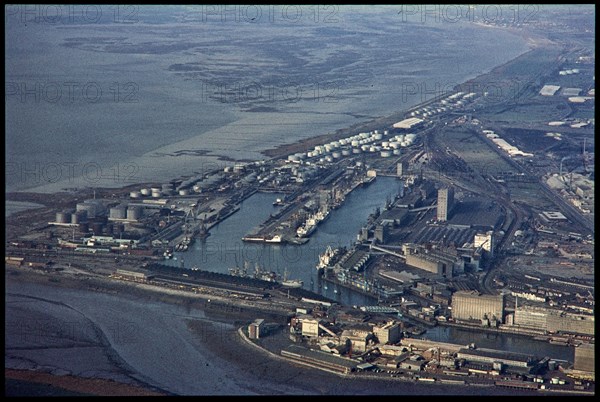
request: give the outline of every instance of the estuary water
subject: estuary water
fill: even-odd
[[[261,12],[254,19],[236,18],[252,9],[210,9],[203,6],[49,6],[11,6],[7,11],[5,35],[6,191],[30,190],[50,192],[77,187],[114,187],[145,182],[160,182],[233,164],[231,160],[263,160],[261,151],[406,110],[410,106],[449,91],[452,87],[528,51],[528,43],[520,36],[501,29],[484,27],[471,20],[463,20],[403,18],[401,6],[296,6],[296,15],[286,6],[255,6],[252,10]]]

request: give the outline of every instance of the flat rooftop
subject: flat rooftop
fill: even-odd
[[[476,229],[441,226],[424,226],[417,234],[413,240],[413,242],[420,244],[431,242],[440,242],[444,244],[454,243],[455,244],[461,246],[465,243],[473,241],[475,234],[479,232]]]
[[[509,360],[523,362],[530,362],[534,360],[533,356],[530,355],[512,352],[508,352],[497,350],[482,348],[471,349],[467,348],[463,348],[458,351],[459,354],[477,356],[492,358],[500,360]]]
[[[545,96],[553,96],[560,88],[560,86],[554,85],[544,85],[540,91],[540,95]]]

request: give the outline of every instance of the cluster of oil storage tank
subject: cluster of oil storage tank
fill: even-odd
[[[382,132],[375,130],[368,133],[364,132],[325,144],[315,146],[314,149],[306,153],[297,153],[288,156],[288,161],[293,162],[298,162],[308,158],[319,158],[319,162],[331,162],[342,157],[354,154],[359,154],[363,152],[379,152],[382,147],[372,144],[377,141],[380,141],[390,133],[387,129]]]
[[[62,211],[56,213],[55,223],[64,224],[72,224],[77,225],[84,222],[87,222],[87,211]]]
[[[581,71],[578,69],[566,69],[568,70],[563,70],[559,71],[559,75],[568,75],[577,74]]]
[[[82,203],[76,204],[76,212],[85,211],[87,215],[87,218],[94,218],[98,216],[103,215],[105,211],[105,207],[103,203],[98,200],[92,199],[90,200],[86,200]]]
[[[446,111],[451,109],[465,105],[467,102],[472,101],[477,94],[473,92],[467,93],[462,92],[458,92],[445,98],[438,102],[436,102],[430,106],[423,107],[414,111],[409,114],[413,117],[419,116],[420,117],[429,117]]]
[[[114,207],[110,208],[109,213],[109,220],[117,220],[138,221],[142,216],[143,209],[139,206],[122,204]]]
[[[131,191],[129,195],[131,199],[138,199],[144,197],[160,198],[166,195],[171,195],[175,194],[174,187],[174,183],[166,183],[161,185],[161,187],[156,186],[156,187],[147,188],[143,188],[138,191],[138,190]]]
[[[110,208],[109,213],[109,219],[113,220],[118,219],[126,219],[127,217],[127,209],[126,205],[120,205]]]

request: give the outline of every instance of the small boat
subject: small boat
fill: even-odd
[[[288,276],[287,268],[284,272],[284,276],[282,282],[281,281],[282,286],[290,288],[300,288],[304,285],[302,280],[294,279],[288,279],[287,274]]]

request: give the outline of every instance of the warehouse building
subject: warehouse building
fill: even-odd
[[[533,356],[519,353],[509,352],[483,348],[461,348],[457,354],[457,359],[464,359],[469,362],[493,364],[497,364],[499,363],[506,366],[524,369],[527,372],[531,372],[537,362]]]
[[[414,118],[409,118],[393,124],[393,128],[401,129],[405,129],[407,130],[418,127],[423,124],[424,120],[418,118],[412,117]]]
[[[379,344],[396,343],[400,340],[401,330],[400,326],[394,321],[390,321],[385,324],[381,326],[375,326],[372,331],[379,341]]]
[[[594,329],[595,319],[593,315],[581,314],[567,312],[560,310],[543,307],[524,305],[518,305],[515,310],[513,324],[515,326],[541,331],[553,333],[563,332],[590,335],[594,335]]]
[[[374,342],[373,337],[372,328],[368,325],[362,324],[358,324],[344,330],[340,337],[340,341],[345,342],[349,339],[352,345],[352,350],[359,352],[365,352],[369,344]]]
[[[296,345],[291,345],[281,351],[281,355],[289,359],[314,367],[342,374],[347,374],[355,370],[356,366],[356,362],[348,359],[336,356],[326,352],[312,350]]]
[[[553,96],[560,88],[560,86],[556,85],[544,85],[540,91],[540,95],[545,96]]]
[[[504,315],[504,295],[483,295],[475,291],[457,291],[452,296],[452,318],[458,321],[466,321],[479,320],[483,322],[489,322],[489,325],[501,323]]]
[[[403,248],[406,256],[406,264],[409,266],[427,271],[445,278],[451,278],[455,275],[464,271],[464,262],[458,255],[444,252],[437,250],[427,250],[422,247],[408,247]]]

